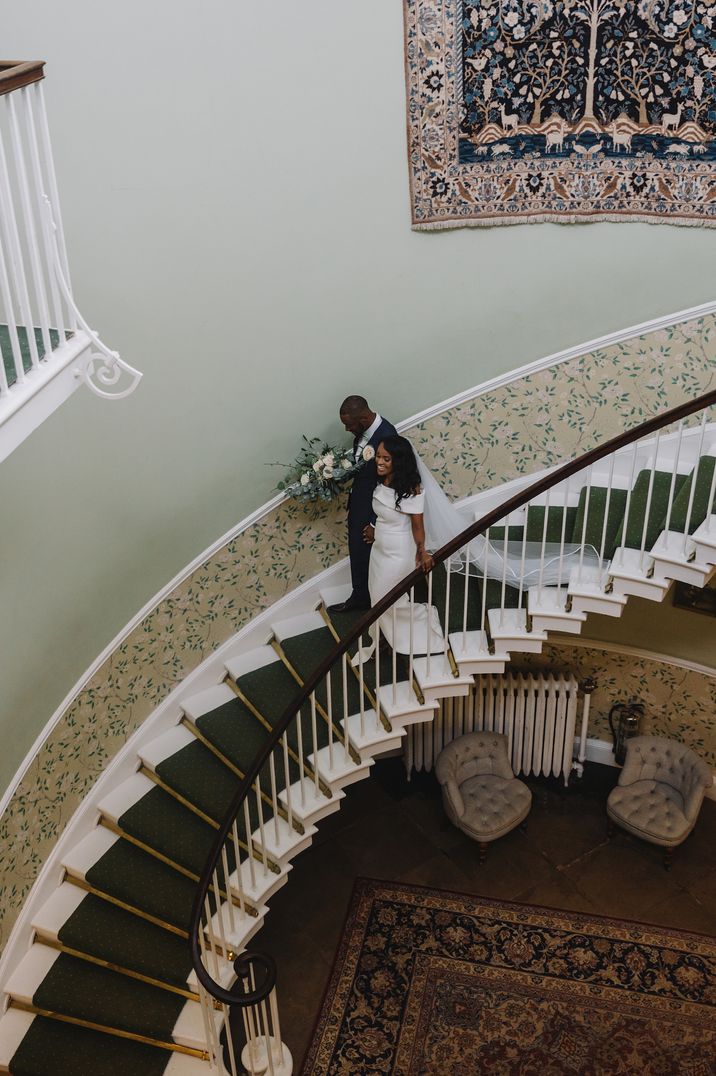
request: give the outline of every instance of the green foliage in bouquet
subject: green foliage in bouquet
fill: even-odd
[[[331,446],[319,438],[309,438],[304,435],[302,439],[303,444],[293,464],[282,465],[290,469],[284,480],[278,483],[276,489],[303,503],[320,501],[329,502],[346,489],[357,472],[366,463],[364,459],[354,462],[351,451],[345,451],[338,447]]]

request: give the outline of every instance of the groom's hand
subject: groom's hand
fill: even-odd
[[[375,539],[375,527],[371,524],[367,524],[363,529],[363,535],[364,541],[368,544],[373,544]]]

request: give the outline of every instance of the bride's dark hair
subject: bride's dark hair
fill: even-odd
[[[391,486],[396,494],[396,509],[400,506],[401,500],[406,496],[412,495],[418,492],[420,487],[420,476],[416,459],[412,446],[406,438],[396,435],[383,438],[382,444],[386,452],[391,456],[393,472],[391,482]]]

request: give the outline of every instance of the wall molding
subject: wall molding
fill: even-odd
[[[550,638],[550,643],[555,646],[566,646],[632,656],[652,661],[656,663],[670,665],[703,675],[710,678],[716,678],[716,668],[693,662],[681,658],[631,646],[566,634],[554,633]]]
[[[583,356],[593,351],[618,344],[640,336],[716,313],[716,299],[703,304],[667,315],[660,316],[639,324],[613,332],[544,357],[488,380],[428,408],[397,424],[397,428],[401,432],[437,416],[444,411],[539,372]]]
[[[3,814],[42,746],[67,710],[101,667],[147,616],[151,613],[199,568],[230,542],[266,517],[287,499],[285,494],[278,494],[233,526],[182,569],[151,598],[141,608],[107,645],[72,687],[39,733],[0,799],[0,817]],[[716,313],[716,300],[697,306],[651,319],[645,322],[616,331],[549,355],[490,379],[413,415],[397,424],[398,431],[404,432],[459,405],[540,372],[606,347]]]

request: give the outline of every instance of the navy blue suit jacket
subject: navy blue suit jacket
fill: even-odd
[[[348,508],[348,518],[349,528],[360,526],[361,531],[366,524],[376,522],[372,507],[372,501],[373,493],[377,484],[377,473],[374,459],[365,464],[356,474],[349,497]],[[388,436],[395,436],[397,432],[394,426],[387,419],[383,419],[368,443],[375,450],[384,438]],[[356,438],[354,442],[354,452],[360,439]]]

